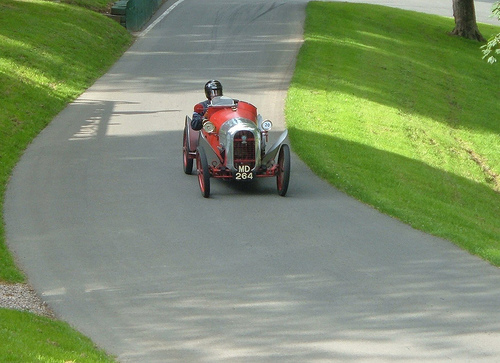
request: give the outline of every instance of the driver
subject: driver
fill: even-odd
[[[203,116],[207,110],[210,103],[213,98],[223,95],[222,84],[217,80],[211,80],[206,83],[204,87],[207,100],[203,101],[199,103],[194,106],[194,111],[191,123],[192,130],[200,130],[203,126]]]

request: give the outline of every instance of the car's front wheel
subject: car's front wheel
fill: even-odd
[[[287,192],[289,183],[291,162],[290,159],[290,152],[289,148],[287,144],[283,144],[281,147],[278,158],[278,162],[277,183],[277,188],[279,196],[285,196]]]

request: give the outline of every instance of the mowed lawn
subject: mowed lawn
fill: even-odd
[[[96,12],[79,7],[51,1],[33,0],[1,0],[0,5],[0,201],[2,205],[6,186],[12,171],[27,145],[68,103],[76,98],[112,65],[128,47],[132,39],[131,35],[117,23]],[[0,280],[15,282],[23,281],[23,277],[14,264],[10,255],[6,248],[4,231],[2,222],[0,228]],[[97,5],[98,0],[89,0],[89,4]]]
[[[66,105],[77,97],[111,66],[131,44],[132,36],[117,23],[96,12],[81,7],[64,4],[70,0],[60,2],[36,0],[0,0],[0,211],[2,211],[6,185],[13,169],[26,147],[33,139]],[[74,330],[66,323],[29,313],[0,308],[0,362],[115,362],[114,358],[95,346],[93,342]],[[0,282],[12,283],[25,281],[24,275],[16,266],[6,246],[4,224],[0,222]],[[94,10],[107,8],[106,0],[78,0],[78,4]]]
[[[453,19],[364,4],[312,2],[308,4],[305,37],[287,99],[286,118],[293,150],[319,175],[344,192],[418,229],[449,240],[499,267],[500,260],[500,64],[489,65],[483,58],[479,43],[447,35],[454,27]],[[487,38],[500,31],[499,27],[480,24],[480,31]]]

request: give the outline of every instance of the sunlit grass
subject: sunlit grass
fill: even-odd
[[[80,94],[111,66],[131,42],[131,36],[118,24],[102,15],[80,8],[50,1],[32,0],[1,0],[0,5],[0,211],[3,211],[3,200],[6,186],[13,168],[26,147],[33,139],[66,105]],[[73,330],[66,323],[37,316],[33,314],[0,308],[0,362],[114,362],[113,358],[94,346],[90,340]],[[5,244],[4,224],[0,222],[0,281],[20,282],[24,280]],[[88,0],[90,9],[100,0]]]
[[[60,0],[61,2],[69,4],[75,5],[86,8],[96,11],[105,12],[107,12],[116,1],[111,0]]]
[[[131,36],[117,23],[100,14],[78,7],[50,1],[32,0],[3,0],[0,4],[0,206],[2,204],[6,185],[12,170],[25,148],[31,141],[68,103],[79,95],[110,67],[131,42]],[[0,281],[21,282],[24,278],[22,274],[15,266],[11,256],[6,249],[3,222],[0,226]]]
[[[293,148],[314,171],[340,189],[364,202],[417,228],[450,240],[500,267],[500,125],[498,121],[500,92],[498,85],[500,67],[491,66],[481,59],[480,44],[447,35],[454,25],[451,19],[371,5],[314,2],[308,5],[304,44],[298,57],[297,66],[287,100],[286,117]],[[485,37],[499,32],[499,27],[479,25]]]
[[[67,362],[116,362],[103,351],[96,348],[90,340],[74,330],[66,323],[28,313],[5,309],[0,309],[0,336],[2,340],[0,347],[0,360],[4,362],[15,363],[38,362],[53,363],[58,362],[62,363]]]

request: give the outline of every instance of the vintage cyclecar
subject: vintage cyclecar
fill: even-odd
[[[213,98],[204,115],[203,128],[199,131],[193,130],[191,126],[191,118],[186,115],[183,139],[183,166],[185,174],[191,174],[195,160],[201,194],[206,198],[210,196],[210,178],[248,182],[264,177],[276,177],[278,194],[282,196],[286,195],[289,183],[290,173],[290,151],[288,145],[284,143],[287,136],[287,131],[283,132],[272,146],[267,149],[269,133],[272,127],[271,121],[265,120],[258,114],[255,106],[247,102],[234,100],[224,96]]]

